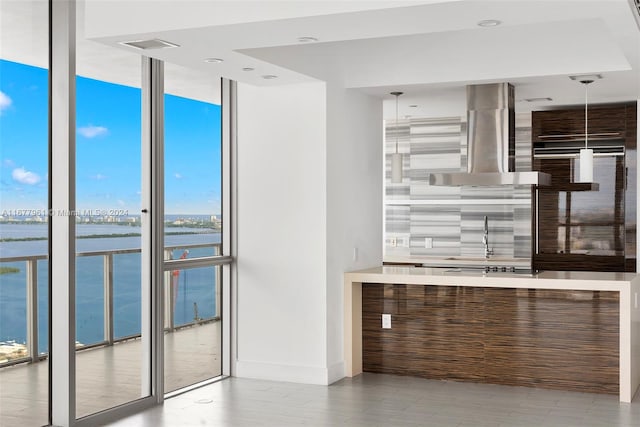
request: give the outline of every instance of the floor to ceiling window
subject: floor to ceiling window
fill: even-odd
[[[142,236],[141,217],[141,61],[138,55],[84,39],[82,14],[77,15],[76,89],[76,299],[76,414],[79,418],[151,395],[151,385],[142,381],[150,376],[144,370],[150,368],[144,359],[149,353],[149,340],[143,339],[142,321],[143,287],[141,259]]]
[[[164,184],[165,210],[165,260],[177,260],[165,273],[165,349],[164,357],[165,393],[221,375],[222,330],[221,326],[222,266],[209,263],[222,254],[222,151],[220,79],[207,73],[165,63],[164,125],[165,129]]]
[[[2,46],[0,57],[0,240],[0,425],[45,425],[52,421],[58,425],[103,425],[123,411],[136,411],[162,401],[163,394],[228,373],[223,362],[229,347],[228,311],[229,239],[223,239],[223,228],[229,226],[228,204],[229,170],[225,165],[220,77],[167,64],[165,81],[162,63],[144,58],[137,51],[111,48],[84,38],[82,2],[0,1]],[[156,227],[147,215],[150,200],[167,213]],[[152,81],[164,81],[166,114],[155,115],[164,108]],[[165,157],[155,157],[150,147],[167,149]],[[76,40],[65,39],[67,30],[76,25]],[[46,29],[52,21],[51,43]],[[49,48],[53,59],[48,70]]]
[[[0,172],[0,425],[43,425],[48,423],[48,364],[46,360],[49,351],[48,332],[48,309],[49,301],[48,274],[48,100],[48,3],[35,1],[3,2],[0,7]]]

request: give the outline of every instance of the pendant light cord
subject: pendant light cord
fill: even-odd
[[[396,94],[396,121],[395,126],[396,124],[396,145],[395,149],[396,155],[398,152],[398,145],[399,135],[398,137],[399,132],[398,113],[398,108],[399,94]]]
[[[399,111],[399,96],[403,94],[403,92],[391,92],[390,94],[395,96],[396,98],[396,108],[395,129],[395,134],[396,140],[395,149],[395,153],[398,154],[399,140],[399,125],[398,121]]]
[[[585,85],[585,149],[589,148],[588,147],[588,85],[594,81],[595,80],[585,79],[586,80],[581,80],[580,82]]]
[[[586,81],[584,82],[585,86],[585,149],[589,148],[588,147],[588,85],[591,81]]]

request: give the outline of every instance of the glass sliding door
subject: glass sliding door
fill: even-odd
[[[142,282],[141,173],[141,117],[142,103],[141,80],[141,61],[138,55],[109,47],[84,39],[82,19],[79,13],[77,27],[76,133],[76,417],[80,418],[149,396],[151,392],[148,369],[149,340],[142,336],[143,286],[150,286]]]
[[[136,54],[84,39],[82,7],[77,7],[76,43],[67,39],[73,26],[76,2],[5,0],[0,1],[0,340],[0,425],[105,425],[119,413],[148,407],[162,401],[162,394],[221,375],[223,332],[228,339],[228,326],[222,324],[225,292],[222,285],[228,274],[230,259],[223,249],[222,224],[228,225],[223,213],[220,79],[208,73],[168,65],[164,99],[150,88],[162,69],[148,72],[150,62]],[[164,220],[141,219],[143,199],[147,213],[151,198],[158,216],[166,199]],[[162,109],[160,99],[167,103],[166,125],[150,110]],[[157,137],[166,131],[166,157],[162,158],[162,138]],[[50,48],[54,66],[48,70]],[[53,25],[49,44],[48,22]]]
[[[48,85],[49,77],[48,30],[49,14],[48,1],[1,1],[0,6],[0,261],[0,425],[44,425],[49,423],[49,365],[47,361],[49,345],[48,225],[48,139]]]
[[[221,375],[222,330],[221,326],[222,266],[212,264],[214,259],[221,255],[222,229],[222,151],[220,78],[211,77],[211,73],[188,69],[171,64],[165,64],[165,155],[164,159],[165,181],[165,259],[171,267],[165,269],[165,331],[164,376],[165,392],[170,392]]]

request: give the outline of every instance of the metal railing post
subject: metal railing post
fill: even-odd
[[[37,306],[38,302],[38,292],[37,288],[38,284],[37,273],[37,259],[30,259],[26,261],[27,267],[26,275],[27,293],[27,328],[26,345],[29,357],[32,363],[39,360],[38,343],[38,310]]]
[[[164,276],[164,287],[165,303],[164,307],[165,311],[165,323],[164,328],[173,331],[175,326],[174,313],[174,309],[175,301],[173,287],[174,287],[173,280],[173,271],[165,271]],[[165,249],[164,254],[164,259],[167,260],[171,259],[172,255],[172,249]]]
[[[113,256],[111,253],[103,254],[103,280],[104,302],[104,340],[109,345],[113,345],[114,341],[113,314]]]
[[[216,300],[215,311],[215,317],[221,317],[221,299],[222,277],[222,266],[214,266],[215,270],[215,296]],[[214,255],[221,255],[221,247],[219,243],[214,246]]]

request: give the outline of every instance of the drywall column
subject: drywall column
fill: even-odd
[[[327,380],[326,361],[326,126],[325,84],[320,82],[270,87],[259,87],[238,83],[237,184],[237,343],[236,376],[308,383],[325,384]]]
[[[328,384],[345,377],[344,350],[344,318],[343,314],[344,296],[344,272],[382,265],[383,197],[383,132],[382,101],[352,89],[345,89],[336,85],[327,84],[327,289],[327,356]]]
[[[343,336],[343,275],[345,271],[380,265],[382,258],[382,102],[357,91],[321,83],[310,83],[269,88],[238,85],[238,251],[237,260],[238,282],[237,323],[238,347],[236,376],[321,384],[328,384],[344,377]]]

